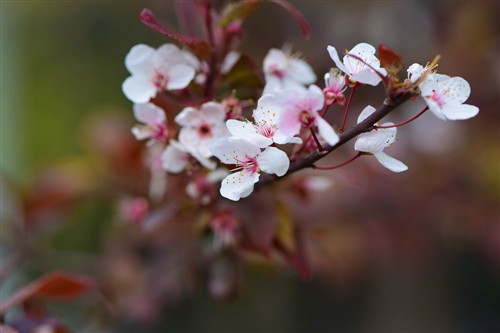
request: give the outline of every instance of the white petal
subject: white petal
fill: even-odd
[[[188,159],[188,153],[178,148],[177,144],[170,144],[163,153],[161,157],[162,161],[162,167],[166,170],[172,173],[178,173],[185,169]]]
[[[237,164],[238,161],[243,161],[249,158],[253,158],[260,153],[260,148],[252,143],[247,141],[243,139],[232,137],[227,138],[222,138],[214,140],[210,145],[210,149],[214,156],[221,160],[224,164]]]
[[[139,104],[134,104],[133,111],[134,109],[134,115],[137,120],[148,125],[154,126],[155,125],[160,124],[165,122],[165,113],[162,109],[155,105],[151,103],[141,103]]]
[[[234,201],[238,201],[242,196],[245,197],[249,195],[253,191],[254,185],[259,179],[259,174],[255,173],[251,174],[246,172],[241,171],[230,174],[222,180],[221,185],[220,192],[222,196],[226,198]]]
[[[153,61],[156,67],[160,67],[167,70],[172,67],[178,64],[182,64],[186,63],[186,59],[180,49],[174,44],[164,44],[157,49],[153,57]]]
[[[421,65],[417,63],[413,63],[407,70],[407,72],[409,76],[410,81],[414,83],[415,82],[419,79],[425,70],[427,68],[425,68]]]
[[[191,155],[204,167],[211,170],[215,169],[216,165],[215,161],[207,157],[203,156],[200,154],[196,152],[190,151]],[[212,156],[211,151],[209,155]]]
[[[477,115],[479,111],[478,107],[466,104],[461,104],[459,105],[448,105],[444,107],[443,106],[442,112],[447,119],[452,120],[463,120],[471,118]]]
[[[224,74],[228,73],[238,61],[240,58],[240,53],[233,51],[232,51],[227,54],[222,63],[220,69],[220,73]]]
[[[129,72],[135,75],[148,76],[153,71],[152,62],[152,58],[155,51],[153,48],[148,46],[144,44],[138,44],[131,48],[125,59],[125,65]]]
[[[263,62],[264,72],[266,76],[266,82],[267,80],[267,76],[274,76],[272,73],[272,69],[275,68],[280,70],[284,70],[286,66],[288,59],[284,52],[281,50],[272,48],[269,51],[265,57]]]
[[[311,106],[311,110],[316,111],[318,111],[322,109],[324,105],[324,94],[322,90],[318,86],[314,85],[310,85],[308,88],[307,94],[306,96],[308,100],[308,104]]]
[[[355,150],[375,154],[382,151],[385,148],[391,145],[395,140],[396,128],[391,128],[389,129],[383,129],[373,130],[370,132],[359,135],[355,143]]]
[[[175,118],[175,122],[182,126],[196,126],[201,120],[202,122],[202,118],[198,110],[192,107],[185,107]]]
[[[365,107],[358,117],[357,122],[358,124],[362,122],[377,110],[372,106],[368,105],[369,106]]]
[[[369,67],[365,64],[368,64],[375,68],[373,69],[378,69],[380,66],[380,62],[375,56],[375,49],[372,45],[365,43],[359,43],[351,49],[348,53],[354,55],[363,60],[363,62],[346,54],[343,58],[343,62],[349,72],[350,77],[351,76]]]
[[[382,80],[380,76],[372,70],[370,68],[366,68],[350,76],[350,79],[357,82],[374,86],[378,85],[381,81]],[[385,70],[381,69],[377,70],[383,74],[386,74]]]
[[[227,169],[223,168],[218,168],[212,171],[207,174],[207,181],[211,183],[215,183],[222,180],[223,179],[229,175],[229,173]]]
[[[454,104],[462,104],[467,100],[470,95],[471,90],[468,82],[460,77],[453,77],[447,81],[443,86],[442,90],[446,91],[445,95],[446,95],[448,101]]]
[[[342,62],[341,61],[336,50],[333,46],[328,46],[327,49],[330,56],[335,63],[338,68],[342,71],[347,74],[351,74],[349,73],[348,73],[346,68]]]
[[[210,123],[217,123],[222,122],[224,121],[226,117],[226,113],[222,104],[214,102],[207,102],[202,105],[200,111],[204,118],[210,121]]]
[[[137,140],[143,140],[149,138],[153,135],[153,130],[152,132],[151,128],[144,126],[134,126],[132,129],[132,133]]]
[[[297,82],[305,85],[314,83],[316,80],[316,76],[311,67],[304,61],[300,59],[290,59],[290,69],[289,74],[290,78]]]
[[[135,76],[129,76],[123,83],[122,88],[123,92],[128,99],[135,103],[145,103],[149,101],[153,97],[156,95],[156,88],[148,81],[141,77]]]
[[[262,135],[258,133],[253,124],[249,122],[247,122],[231,119],[226,122],[227,127],[229,131],[233,136],[247,140],[262,148],[266,147],[273,143],[273,140]]]
[[[195,76],[195,72],[193,68],[187,65],[183,64],[174,65],[168,72],[167,90],[173,90],[182,89],[188,86],[191,81]]]
[[[260,170],[270,174],[273,173],[279,176],[283,176],[287,171],[289,167],[290,162],[286,153],[274,147],[267,147],[263,152],[258,155],[256,159]]]
[[[398,160],[382,152],[376,154],[374,154],[375,158],[385,167],[390,170],[394,172],[402,172],[408,170],[408,168],[405,164]]]
[[[316,118],[316,124],[318,128],[319,133],[324,140],[330,145],[334,145],[339,141],[339,137],[337,134],[328,122],[318,115]]]

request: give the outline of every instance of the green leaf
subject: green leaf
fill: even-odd
[[[259,0],[245,0],[241,1],[227,4],[225,8],[222,11],[221,17],[218,23],[221,28],[225,28],[227,26],[231,23],[239,19],[243,19],[247,17],[256,9],[257,5],[262,2]]]

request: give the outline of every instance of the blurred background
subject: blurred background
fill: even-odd
[[[2,298],[51,269],[60,269],[101,278],[125,290],[118,304],[102,306],[101,296],[92,295],[67,303],[50,303],[51,313],[74,331],[145,332],[500,332],[500,67],[500,3],[496,1],[293,1],[312,25],[312,38],[305,40],[293,19],[277,5],[264,2],[243,25],[244,35],[238,50],[251,56],[259,65],[270,48],[291,44],[313,67],[321,87],[323,74],[334,64],[325,50],[328,45],[347,50],[360,42],[389,45],[403,57],[406,67],[415,62],[424,64],[440,53],[439,73],[466,78],[473,90],[468,102],[481,108],[478,116],[465,122],[443,122],[429,114],[398,130],[398,141],[388,152],[410,166],[404,174],[392,174],[374,161],[365,158],[339,171],[319,174],[322,182],[334,184],[322,193],[312,193],[307,202],[289,193],[280,194],[291,209],[294,223],[304,231],[304,243],[314,274],[312,281],[303,281],[290,269],[265,265],[244,265],[240,295],[230,303],[211,299],[202,281],[182,281],[187,292],[151,303],[141,290],[132,291],[143,266],[155,265],[158,282],[176,278],[162,269],[161,255],[152,262],[141,260],[151,249],[143,246],[140,231],[116,221],[116,199],[123,189],[142,187],[146,176],[137,173],[140,147],[128,133],[134,122],[131,103],[122,95],[121,84],[128,75],[123,61],[130,48],[140,42],[156,47],[168,41],[142,24],[137,17],[145,6],[169,27],[180,29],[171,1],[41,1],[1,1],[1,184]],[[361,89],[351,109],[358,113],[368,104],[376,106],[382,102],[383,87]],[[423,102],[418,99],[406,104],[389,117],[392,121],[405,120],[422,108]],[[329,158],[324,164],[334,164],[352,155],[352,143]],[[333,108],[328,117],[338,123],[342,110]],[[110,184],[104,192],[95,190],[101,184]],[[14,323],[16,312],[6,317]]]

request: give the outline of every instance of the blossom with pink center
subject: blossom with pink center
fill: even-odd
[[[256,108],[253,112],[253,118],[254,122],[229,119],[226,123],[229,132],[235,137],[245,139],[252,142],[261,148],[267,147],[273,143],[282,144],[289,143],[301,143],[302,141],[298,138],[286,135],[279,129],[279,123],[282,113],[282,109],[279,105],[279,101],[271,95],[264,95],[259,100]]]
[[[283,114],[280,119],[279,126],[280,130],[288,137],[292,137],[300,133],[301,128],[314,129],[316,126],[320,135],[328,144],[333,145],[339,141],[339,137],[329,123],[320,116],[319,112],[323,107],[325,102],[324,95],[321,89],[315,85],[311,85],[308,89],[301,89],[285,91],[280,99],[283,110]]]
[[[215,213],[210,221],[210,227],[215,237],[215,247],[225,247],[233,245],[237,242],[241,235],[241,224],[238,215],[227,209],[223,209]]]
[[[375,86],[379,84],[382,80],[379,74],[386,77],[387,73],[386,70],[380,67],[380,63],[379,59],[375,57],[375,49],[372,45],[365,43],[359,43],[344,56],[342,63],[340,60],[336,49],[332,46],[328,46],[327,50],[338,68],[349,76],[349,80],[361,83]],[[363,60],[363,62],[353,57],[349,56],[349,53]]]
[[[179,142],[191,153],[198,154],[203,157],[207,158],[212,156],[209,146],[214,139],[229,135],[225,123],[226,113],[222,104],[214,102],[207,102],[202,105],[200,109],[196,109],[192,107],[185,108],[176,116],[175,121],[182,126],[179,135]]]
[[[383,150],[393,144],[396,140],[397,127],[392,127],[390,128],[379,128],[359,135],[355,143],[355,150],[362,152],[373,154],[378,161],[386,168],[394,172],[400,172],[405,171],[409,168],[400,161],[384,153]],[[361,113],[358,118],[358,125],[377,110],[371,106],[367,106]],[[390,126],[395,125],[389,121],[381,126]]]
[[[137,125],[132,128],[132,132],[136,139],[139,140],[150,139],[151,142],[158,141],[166,141],[168,138],[168,128],[167,130],[165,111],[152,103],[144,103],[142,104],[134,104],[134,112],[135,118],[143,124],[141,125]]]
[[[419,85],[421,94],[431,111],[439,118],[445,120],[462,120],[471,118],[477,115],[479,111],[478,107],[471,105],[463,104],[469,97],[471,90],[467,81],[460,77],[450,77],[446,75],[438,74],[429,74]]]
[[[195,74],[196,58],[186,51],[182,51],[173,44],[165,44],[156,49],[143,44],[140,44],[135,46],[130,50],[125,59],[125,65],[131,74],[123,83],[122,88],[125,95],[134,103],[146,103],[158,93],[164,90],[173,90],[182,89],[189,85]]]
[[[263,67],[266,83],[274,86],[277,88],[283,89],[310,84],[316,81],[316,76],[310,66],[304,61],[284,52],[284,51],[277,49],[271,49],[264,59]]]
[[[141,197],[133,198],[122,199],[119,204],[119,214],[122,219],[126,221],[135,222],[140,222],[146,217],[149,212],[149,204],[147,200]]]
[[[283,176],[287,171],[289,167],[289,160],[287,155],[282,151],[274,147],[268,147],[263,151],[256,145],[244,139],[232,137],[216,139],[210,147],[213,153],[222,163],[235,166],[231,173],[222,180],[220,191],[222,196],[231,200],[237,201],[248,196],[253,192],[254,184],[258,182],[261,171],[279,176]]]
[[[345,77],[338,68],[332,68],[329,72],[325,74],[324,78],[325,82],[325,87],[323,90],[325,97],[325,101],[327,105],[331,105],[336,101],[339,105],[343,105],[345,101],[345,96],[343,93],[347,88],[346,84]]]
[[[216,195],[215,184],[225,178],[228,174],[227,169],[223,168],[219,168],[212,171],[207,174],[202,174],[194,176],[192,181],[187,184],[186,189],[186,194],[198,203],[202,205],[208,205],[212,203],[216,200]]]
[[[163,169],[172,173],[180,173],[191,163],[193,158],[203,166],[208,169],[214,169],[216,165],[214,161],[213,161],[208,158],[204,157],[197,153],[188,151],[182,144],[174,140],[170,140],[170,143],[161,156],[162,165]]]

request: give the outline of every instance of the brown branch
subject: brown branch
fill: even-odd
[[[350,128],[339,135],[339,142],[332,146],[328,145],[324,146],[322,152],[315,151],[306,156],[291,163],[287,172],[283,177],[278,177],[266,174],[267,175],[262,175],[260,180],[256,185],[256,189],[262,188],[286,177],[300,170],[307,168],[312,168],[314,163],[319,160],[357,136],[363,133],[368,132],[373,129],[374,125],[397,107],[412,97],[417,93],[407,90],[400,93],[395,94],[386,99],[386,100],[382,105],[378,107],[376,111],[362,122]]]

